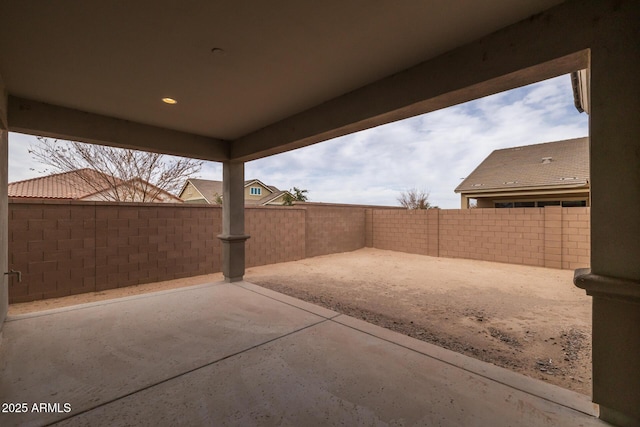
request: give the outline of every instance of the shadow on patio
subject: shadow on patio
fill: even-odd
[[[6,321],[0,355],[0,398],[5,403],[27,403],[27,413],[0,414],[0,425],[134,425],[142,423],[152,425],[445,425],[457,426],[558,425],[608,425],[596,418],[597,410],[589,398],[349,317],[242,281],[232,284],[220,282],[12,317]],[[50,403],[44,412],[34,411],[33,404]]]

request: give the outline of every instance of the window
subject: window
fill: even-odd
[[[529,202],[515,202],[514,205],[515,208],[530,207],[535,207],[535,202],[531,201]]]
[[[577,200],[573,201],[563,201],[562,204],[563,207],[586,207],[586,200]]]
[[[261,188],[257,187],[250,187],[250,195],[261,195]]]
[[[538,207],[553,206],[560,206],[562,202],[558,201],[540,201],[536,203]]]
[[[494,203],[495,208],[513,208],[513,203],[509,202],[498,202]]]

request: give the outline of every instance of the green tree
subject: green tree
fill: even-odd
[[[284,194],[283,199],[283,204],[287,206],[291,206],[294,202],[298,201],[300,202],[304,202],[308,201],[308,196],[305,194],[309,191],[305,189],[300,189],[294,186],[293,189],[290,189],[289,192]]]

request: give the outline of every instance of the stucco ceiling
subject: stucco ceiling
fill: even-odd
[[[0,73],[10,95],[108,116],[219,139],[234,140],[297,113],[448,51],[555,5],[560,0],[428,0],[403,1],[341,0],[311,1],[291,0],[269,1],[152,1],[98,2],[21,0],[0,2]],[[163,97],[173,97],[179,102],[172,106],[161,103]]]

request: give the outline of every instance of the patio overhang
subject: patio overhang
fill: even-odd
[[[234,243],[244,236],[243,227],[231,213],[243,204],[237,189],[244,178],[242,163],[581,69],[589,69],[592,220],[592,274],[637,282],[640,277],[640,192],[639,154],[640,150],[640,96],[639,2],[633,0],[588,2],[548,0],[435,3],[430,1],[372,5],[366,1],[308,3],[296,1],[246,3],[198,1],[187,7],[170,2],[109,4],[29,1],[2,3],[0,28],[0,170],[1,267],[7,272],[6,228],[7,130],[162,152],[224,162],[229,175],[224,237]],[[640,344],[638,303],[611,289],[611,298],[594,295],[594,396],[604,419],[622,425],[640,424]],[[228,279],[238,280],[243,250],[229,252]],[[7,280],[0,293],[0,317],[6,313]],[[161,103],[163,96],[177,99],[175,106]]]

